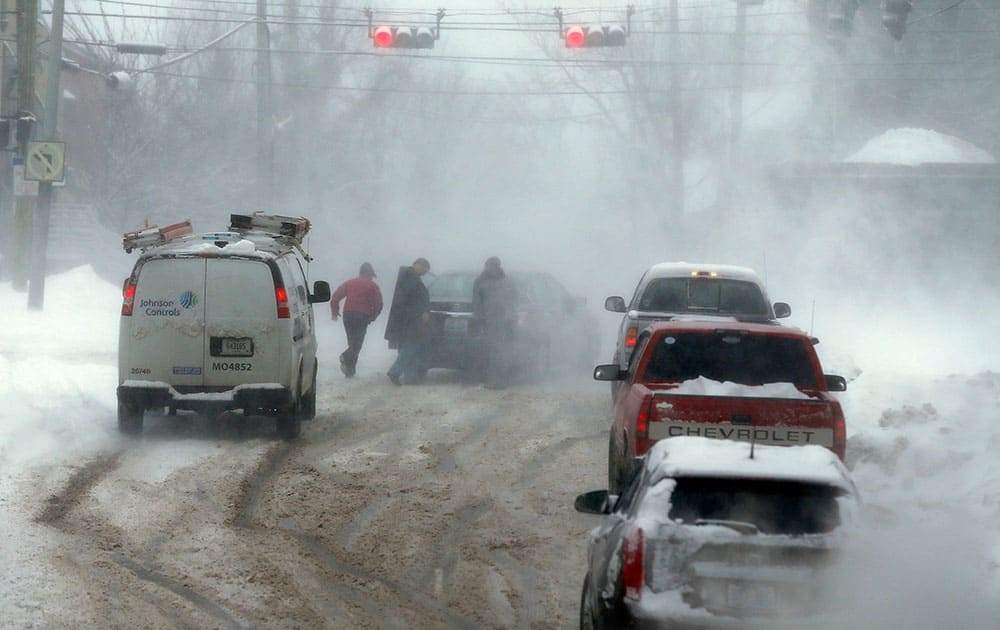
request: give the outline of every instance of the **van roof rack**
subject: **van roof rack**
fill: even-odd
[[[155,225],[124,233],[123,238],[123,247],[126,253],[130,253],[137,248],[143,250],[152,247],[162,245],[172,240],[194,233],[190,220],[184,221],[161,227]]]
[[[290,238],[300,244],[311,228],[309,220],[303,217],[295,217],[273,214],[267,214],[257,211],[252,214],[231,214],[230,229],[235,232],[256,231],[273,234]]]

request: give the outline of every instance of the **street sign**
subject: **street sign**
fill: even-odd
[[[25,170],[25,179],[35,181],[49,182],[62,181],[64,177],[65,142],[28,142]]]

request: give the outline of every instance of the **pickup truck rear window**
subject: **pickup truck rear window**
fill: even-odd
[[[805,389],[818,388],[817,380],[805,341],[797,338],[719,332],[668,334],[661,337],[652,349],[652,355],[643,376],[646,381],[685,381],[703,377],[720,382],[733,382],[745,385],[762,385],[772,383],[790,383]]]
[[[660,278],[651,281],[644,291],[636,308],[641,311],[660,312],[688,312],[753,315],[759,317],[770,317],[769,309],[758,287],[749,282],[712,278]]]

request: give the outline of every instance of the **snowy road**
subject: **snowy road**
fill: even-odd
[[[275,440],[271,422],[240,428],[237,419],[219,436],[206,424],[168,417],[148,418],[145,436],[80,462],[33,505],[34,522],[59,532],[53,554],[65,593],[76,605],[44,612],[45,624],[189,626],[408,627],[570,627],[575,623],[576,601],[584,564],[586,532],[594,521],[571,510],[577,492],[603,486],[606,391],[595,388],[590,395],[525,387],[500,393],[460,384],[453,374],[442,372],[423,388],[398,388],[372,376],[326,389],[319,402],[322,413],[293,444]]]
[[[582,373],[498,392],[464,384],[453,372],[433,371],[426,386],[391,386],[383,375],[392,355],[376,342],[366,347],[357,379],[345,381],[331,364],[343,331],[327,322],[321,344],[319,415],[293,444],[275,439],[273,422],[244,423],[237,417],[219,427],[196,420],[150,416],[141,439],[120,437],[114,419],[115,345],[119,289],[79,270],[51,279],[52,305],[42,314],[22,311],[20,298],[0,284],[0,304],[18,304],[0,330],[0,567],[0,627],[571,628],[577,625],[577,604],[585,566],[586,536],[595,518],[573,512],[574,496],[605,485],[609,399],[607,388]],[[842,578],[845,619],[836,627],[991,628],[1000,616],[1000,539],[994,524],[1000,516],[1000,372],[942,375],[842,368],[831,358],[828,367],[852,377],[848,391],[841,395],[848,421],[848,462],[874,519],[861,531]],[[83,308],[71,289],[88,286],[92,297]]]

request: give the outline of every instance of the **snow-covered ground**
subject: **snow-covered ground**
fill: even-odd
[[[866,537],[868,543],[848,581],[858,625],[870,628],[889,623],[912,622],[910,627],[987,627],[1000,611],[1000,461],[1000,368],[968,374],[916,373],[905,365],[896,370],[859,364],[851,371],[848,391],[840,395],[848,421],[849,463],[864,501],[871,507]],[[78,461],[97,452],[118,450],[125,444],[115,428],[116,351],[120,288],[103,281],[87,266],[48,279],[44,312],[27,311],[26,296],[0,283],[0,476],[0,509],[5,527],[0,543],[0,626],[31,618],[35,610],[72,606],[50,551],[65,535],[34,522],[39,503]],[[177,463],[211,456],[211,448],[196,441],[177,445],[172,460],[144,463],[149,478],[164,477]],[[342,343],[342,328],[317,309],[327,362]],[[362,359],[365,369],[383,372],[390,358],[375,331]],[[858,348],[835,348],[847,365]]]

